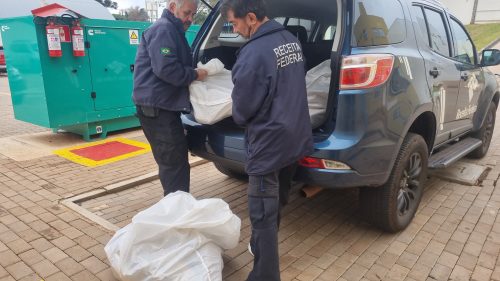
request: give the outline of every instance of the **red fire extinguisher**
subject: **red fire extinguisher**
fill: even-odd
[[[77,20],[73,25],[71,33],[72,34],[73,50],[73,55],[76,57],[80,57],[85,56],[84,45],[83,30],[80,26],[80,24]]]
[[[52,21],[49,21],[48,25],[46,27],[49,55],[51,57],[61,57],[62,55],[61,42],[60,38],[59,29]]]

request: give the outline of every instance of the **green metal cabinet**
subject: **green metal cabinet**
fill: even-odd
[[[62,42],[62,57],[49,57],[47,43],[46,31],[47,19],[38,17],[27,16],[0,20],[0,28],[2,35],[15,118],[23,121],[50,128],[55,131],[62,130],[80,134],[88,141],[92,135],[106,136],[107,132],[139,126],[131,96],[135,55],[142,32],[150,23],[85,19],[79,20],[84,31],[85,57],[73,57],[71,42]],[[72,21],[66,18],[56,18],[58,24],[71,25]]]

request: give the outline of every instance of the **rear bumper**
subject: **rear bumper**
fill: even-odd
[[[311,185],[315,185],[330,189],[341,189],[366,186],[379,186],[385,183],[386,172],[368,175],[363,175],[353,170],[339,170],[317,169],[308,168],[299,166],[296,173],[295,180]]]
[[[311,185],[315,185],[330,189],[341,189],[365,186],[378,186],[383,184],[387,176],[386,172],[364,175],[352,170],[339,170],[317,169],[299,166],[296,173],[295,180]],[[216,155],[207,151],[206,146],[210,145],[202,146],[190,147],[191,152],[200,157],[210,161],[219,163],[226,167],[244,174],[244,162],[237,161]],[[243,156],[245,151],[241,150],[239,152]],[[239,153],[236,150],[231,153]]]
[[[6,70],[6,65],[0,65],[0,73],[6,73],[7,69]]]

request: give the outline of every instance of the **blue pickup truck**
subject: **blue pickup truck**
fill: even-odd
[[[309,69],[330,59],[331,78],[323,121],[314,129],[315,151],[301,161],[295,179],[306,184],[335,189],[346,188],[360,188],[360,205],[367,220],[387,231],[393,232],[406,228],[413,218],[421,199],[428,169],[444,168],[464,156],[480,158],[487,153],[492,136],[500,94],[496,76],[485,67],[500,64],[500,50],[483,50],[480,56],[462,23],[436,0],[268,0],[268,13],[299,38]],[[230,117],[213,125],[201,125],[189,114],[183,117],[191,152],[213,162],[219,171],[230,176],[244,176],[245,149],[244,129],[235,125]],[[236,60],[235,52],[244,43],[244,39],[233,33],[221,16],[217,4],[200,30],[193,46],[194,62],[204,62],[217,57],[230,69]]]

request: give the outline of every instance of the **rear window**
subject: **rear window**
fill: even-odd
[[[379,1],[367,0],[355,0],[353,26],[352,46],[359,47],[383,45],[399,43],[405,41],[406,33],[405,19],[401,3],[397,0],[385,0],[382,6]]]

